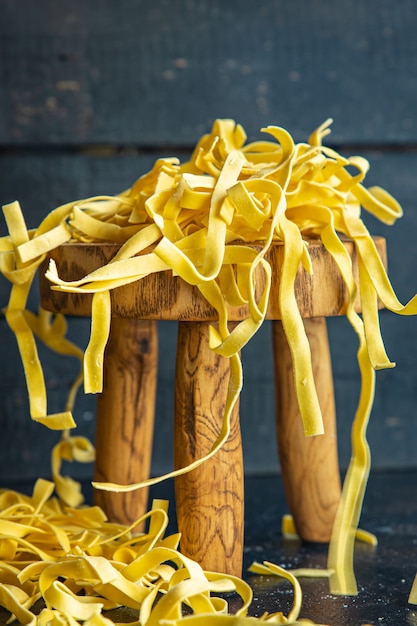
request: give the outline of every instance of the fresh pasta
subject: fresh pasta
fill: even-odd
[[[6,318],[18,341],[26,376],[32,419],[64,431],[62,446],[54,452],[54,473],[57,495],[75,508],[82,500],[74,484],[59,475],[60,458],[92,458],[93,451],[69,433],[75,424],[72,412],[75,394],[83,379],[86,393],[99,393],[102,388],[102,365],[111,317],[110,290],[137,281],[150,274],[168,270],[195,286],[218,313],[218,322],[210,329],[210,348],[231,360],[231,375],[223,426],[208,455],[184,469],[151,480],[146,485],[194,468],[216,453],[229,435],[230,416],[243,383],[239,352],[263,323],[268,303],[272,269],[265,256],[274,241],[282,242],[284,251],[279,297],[280,314],[292,355],[297,398],[306,437],[323,433],[323,423],[312,372],[310,349],[294,293],[294,282],[300,263],[308,273],[313,271],[307,242],[318,238],[334,260],[348,289],[347,316],[358,337],[358,362],[362,382],[360,398],[352,429],[352,455],[333,532],[326,573],[332,593],[353,594],[357,592],[353,566],[353,548],[370,466],[370,453],[365,433],[373,401],[376,369],[394,367],[385,350],[378,322],[378,300],[395,314],[417,314],[417,295],[404,305],[398,301],[373,241],[361,217],[362,208],[389,225],[402,215],[401,206],[387,191],[378,187],[366,188],[363,183],[370,164],[362,157],[344,157],[322,143],[330,128],[330,119],[313,132],[307,143],[296,143],[286,130],[272,125],[262,130],[269,139],[247,143],[244,129],[232,120],[216,120],[210,133],[200,138],[188,163],[173,158],[157,159],[152,170],[139,178],[130,188],[115,196],[98,196],[65,204],[51,212],[35,230],[28,231],[18,202],[3,207],[9,235],[0,239],[0,269],[12,284]],[[100,611],[110,602],[133,603],[140,613],[140,624],[157,624],[160,618],[171,624],[227,624],[230,620],[209,597],[211,591],[236,589],[244,599],[244,611],[233,624],[253,623],[245,616],[250,594],[243,583],[204,574],[175,552],[171,560],[181,561],[181,569],[146,582],[143,596],[129,578],[123,590],[114,591],[113,581],[122,573],[121,563],[99,566],[97,553],[90,554],[83,544],[68,555],[59,547],[66,560],[61,574],[56,564],[49,579],[46,566],[32,565],[35,578],[49,581],[38,588],[48,607],[41,623],[59,623],[50,612],[60,611],[70,623],[107,624]],[[41,311],[38,316],[26,311],[27,294],[37,270],[48,252],[67,241],[108,241],[120,244],[118,252],[109,263],[74,282],[61,279],[60,269],[51,261],[46,275],[55,290],[93,294],[91,339],[84,355],[65,338],[64,318]],[[48,415],[44,380],[36,349],[35,335],[56,351],[79,358],[82,366],[63,413]],[[299,610],[298,584],[293,574],[272,569],[291,580],[297,595],[291,616],[265,616],[264,622],[296,624]],[[233,306],[248,305],[249,316],[229,330],[226,304]],[[84,600],[74,596],[86,571],[106,599],[96,600],[90,583]],[[359,273],[358,285],[353,276],[351,260],[341,240],[341,234],[355,242]],[[124,491],[140,488],[145,483],[125,485],[94,483],[97,489]],[[61,530],[50,527],[46,535],[58,540],[65,531],[65,513],[60,510]],[[17,610],[16,600],[10,600],[9,586],[1,599],[13,613]],[[49,540],[31,551],[42,564]],[[264,291],[257,295],[255,284],[257,271],[264,274]],[[182,618],[181,603],[187,602],[195,616]],[[15,578],[33,586],[31,576],[14,571]],[[29,593],[18,585],[23,605],[30,607]],[[354,305],[359,295],[363,316],[358,315]],[[66,570],[72,582],[57,582],[53,576],[66,578]],[[154,609],[153,600],[162,593],[163,597]],[[14,538],[4,545],[20,544]],[[103,591],[112,588],[109,599]],[[247,244],[258,243],[257,250]],[[137,566],[126,566],[130,572]]]

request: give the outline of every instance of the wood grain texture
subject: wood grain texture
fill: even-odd
[[[175,479],[175,490],[178,527],[181,534],[181,551],[199,562],[204,569],[242,576],[244,513],[243,462],[238,410],[238,403],[233,410],[230,435],[227,441],[214,457],[198,468]],[[174,452],[175,468],[181,468],[208,453],[219,434],[223,418],[230,370],[229,361],[210,350],[208,344],[208,323],[193,323],[183,322],[179,324],[176,366],[175,395]]]
[[[217,320],[217,313],[207,302],[196,287],[190,285],[177,276],[173,277],[170,271],[149,275],[134,283],[111,290],[112,314],[118,317],[132,317],[140,319],[192,320]],[[91,295],[54,291],[44,275],[51,257],[56,262],[60,277],[65,280],[76,280],[104,265],[114,256],[118,249],[118,245],[103,243],[67,243],[50,252],[40,269],[40,290],[42,306],[46,309],[70,315],[87,316],[91,314]],[[309,252],[313,268],[313,275],[309,274],[300,266],[295,282],[295,293],[299,310],[302,317],[345,315],[348,298],[347,290],[336,264],[321,242],[313,239],[309,244]],[[265,258],[269,261],[272,268],[272,282],[266,319],[280,319],[279,293],[284,247],[280,241],[272,245]],[[239,321],[249,316],[248,306],[236,307],[227,307],[230,321]],[[256,292],[259,301],[264,287],[264,274],[260,267],[256,277]],[[344,244],[352,259],[353,271],[357,272],[355,247],[352,241],[344,240]],[[374,240],[379,253],[386,264],[386,247],[384,238],[375,236]]]
[[[0,1],[0,47],[2,90],[0,97],[0,135],[2,144],[84,144],[110,143],[147,146],[164,145],[193,145],[216,117],[232,117],[243,123],[250,136],[258,136],[260,128],[271,123],[282,125],[303,141],[314,128],[330,115],[336,119],[333,140],[339,143],[413,143],[417,138],[415,95],[417,86],[415,37],[416,7],[413,0],[368,0],[365,4],[359,0],[263,0],[262,4],[238,0],[199,2],[184,0],[180,5],[164,0],[130,2],[126,0],[64,0],[54,5],[47,0]]]
[[[311,350],[313,370],[316,387],[323,418],[325,434],[312,437],[305,437],[295,392],[291,355],[281,321],[274,322],[272,326],[275,377],[277,438],[280,462],[287,502],[299,535],[303,540],[317,542],[326,542],[330,540],[335,515],[340,498],[341,491],[337,444],[335,408],[331,362],[327,337],[326,322],[324,318],[304,319],[305,327]]]
[[[130,484],[147,479],[150,474],[153,434],[157,369],[157,331],[155,322],[123,319],[113,319],[111,323],[111,331],[105,354],[104,365],[104,384],[103,391],[97,398],[95,480],[120,484]],[[148,489],[144,488],[133,492],[117,493],[95,490],[94,495],[95,503],[102,507],[111,521],[130,524],[135,521],[148,510]]]

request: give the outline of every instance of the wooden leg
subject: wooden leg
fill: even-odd
[[[149,477],[152,448],[157,370],[157,331],[156,322],[129,319],[113,318],[104,360],[104,381],[103,392],[97,398],[96,455],[95,480],[126,484],[143,480]],[[146,512],[148,504],[148,489],[124,493],[115,493],[95,490],[95,503],[103,508],[111,521],[129,524],[133,522]]]
[[[299,535],[303,540],[315,542],[329,542],[341,491],[338,460],[335,410],[332,373],[325,318],[304,319],[306,331],[310,342],[314,377],[324,422],[325,434],[306,438],[304,434],[295,393],[291,355],[281,322],[277,321],[273,322],[273,340],[275,376],[278,448],[286,498]]]
[[[243,463],[238,407],[234,407],[231,423],[231,434],[224,446],[215,456],[198,468],[175,479],[176,508],[179,530],[182,534],[181,551],[201,564],[203,569],[242,576],[244,506]],[[219,432],[223,418],[230,370],[229,360],[210,351],[208,344],[208,322],[179,322],[176,369],[174,447],[175,468],[180,468],[201,457],[209,451]]]

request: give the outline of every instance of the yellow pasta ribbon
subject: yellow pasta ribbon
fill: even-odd
[[[54,223],[54,219],[50,219],[51,231],[44,232],[40,229],[40,238],[35,238],[36,232],[29,234],[19,203],[15,202],[4,206],[3,210],[10,234],[9,240],[11,249],[5,254],[12,254],[13,258],[9,257],[7,277],[12,281],[12,287],[8,305],[5,312],[6,320],[15,334],[22,360],[29,393],[30,414],[33,419],[53,429],[60,430],[74,427],[75,423],[70,409],[60,413],[48,415],[45,383],[32,328],[33,321],[26,316],[25,309],[30,288],[37,269],[44,257],[44,253],[56,246],[56,240],[63,242],[68,240],[70,236],[67,226]]]
[[[72,356],[78,359],[80,363],[80,373],[74,381],[68,394],[66,407],[66,411],[72,413],[76,395],[79,388],[83,381],[83,370],[82,365],[84,356],[84,352],[77,346],[66,338],[67,324],[65,317],[60,314],[54,315],[50,312],[40,308],[37,316],[30,311],[24,310],[24,316],[25,320],[35,336],[39,337],[46,346],[57,353],[67,356]]]
[[[64,432],[62,439],[54,448],[52,454],[52,475],[57,493],[63,502],[72,507],[80,506],[83,502],[84,498],[81,492],[81,487],[79,483],[68,476],[62,476],[61,471],[61,466],[62,460],[69,461],[88,462],[92,463],[95,459],[95,451],[88,439],[81,437],[71,437]]]
[[[84,355],[84,388],[86,393],[101,393],[103,386],[103,369],[104,353],[110,330],[111,310],[110,291],[106,291],[94,293],[92,305],[92,319],[90,340]]]
[[[410,592],[409,596],[408,601],[410,604],[417,604],[417,574],[416,577],[414,579]]]
[[[209,452],[204,456],[191,463],[187,466],[141,482],[127,485],[121,485],[110,482],[92,482],[93,487],[106,491],[123,492],[133,491],[137,489],[159,483],[166,479],[178,476],[188,472],[198,467],[207,460],[214,456],[227,440],[230,434],[230,421],[233,409],[239,397],[243,382],[241,362],[238,354],[234,354],[230,359],[230,378],[226,400],[224,417],[222,427],[215,442],[213,443]]]
[[[23,263],[30,261],[66,242],[71,238],[71,234],[65,223],[62,223],[49,231],[30,240],[22,244],[17,247],[17,258]]]

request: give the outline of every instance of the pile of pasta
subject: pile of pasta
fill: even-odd
[[[96,508],[80,508],[83,499],[76,482],[60,474],[60,459],[90,460],[95,453],[85,441],[70,434],[75,422],[72,411],[77,388],[83,383],[86,394],[102,391],[102,365],[111,319],[110,291],[156,272],[170,271],[198,289],[219,315],[210,330],[210,349],[230,359],[231,373],[223,427],[209,454],[181,472],[187,471],[214,455],[228,437],[230,416],[243,384],[239,352],[261,326],[267,309],[272,270],[265,256],[272,243],[279,240],[284,248],[279,297],[280,313],[291,351],[298,402],[306,436],[323,433],[323,423],[312,372],[310,349],[294,293],[294,281],[300,266],[312,273],[308,241],[319,238],[335,261],[349,293],[346,315],[358,337],[358,361],[362,384],[352,431],[352,453],[330,544],[327,570],[332,594],[357,594],[352,555],[371,461],[366,431],[374,397],[375,370],[394,366],[386,354],[379,326],[378,300],[391,311],[404,315],[417,314],[417,296],[404,305],[398,301],[373,241],[361,217],[362,208],[389,225],[403,214],[399,203],[381,187],[366,188],[363,183],[370,164],[361,156],[345,157],[322,143],[330,128],[330,119],[313,132],[307,143],[296,143],[285,129],[271,125],[263,130],[269,138],[248,143],[244,129],[232,120],[217,120],[209,134],[200,138],[189,161],[182,163],[176,158],[161,158],[127,190],[115,196],[99,196],[67,203],[48,214],[37,229],[28,230],[18,201],[2,207],[10,234],[0,240],[0,269],[13,285],[5,316],[18,341],[26,376],[31,418],[63,433],[62,441],[53,454],[53,478],[59,501],[44,498],[51,486],[39,482],[30,500],[5,492],[3,510],[9,515],[1,532],[9,538],[4,546],[2,601],[16,615],[17,605],[30,606],[36,594],[41,594],[47,607],[37,623],[107,623],[100,610],[116,603],[137,607],[141,624],[173,623],[228,623],[229,617],[223,601],[211,599],[210,592],[234,589],[243,596],[243,606],[235,624],[251,622],[246,616],[250,593],[244,582],[204,573],[177,551],[172,538],[161,539],[160,531],[135,541],[128,537],[131,529],[114,529]],[[33,278],[49,251],[69,241],[118,243],[120,249],[109,263],[77,281],[63,281],[53,261],[46,274],[54,290],[93,294],[91,337],[85,353],[66,339],[66,319],[41,310],[36,314],[25,309]],[[36,346],[36,337],[58,352],[80,358],[81,370],[62,413],[48,414],[45,384]],[[287,618],[280,613],[261,618],[276,623],[297,623],[299,592],[295,575],[270,565],[257,566],[290,578],[297,593],[293,611]],[[247,304],[249,315],[229,332],[227,309]],[[342,234],[355,242],[360,279],[354,280],[351,259],[342,242]],[[120,485],[94,482],[94,488],[121,491],[137,489],[147,483]],[[264,291],[256,296],[255,282],[257,271],[264,273]],[[180,617],[183,602],[191,608],[192,616]],[[354,302],[360,297],[362,316],[355,312]],[[155,529],[154,519],[163,514],[151,512],[151,529]],[[173,471],[148,483],[178,474]],[[115,583],[123,578],[122,589]]]
[[[253,597],[250,586],[241,579],[212,572],[204,572],[198,564],[178,551],[179,534],[165,536],[168,519],[166,501],[155,500],[151,510],[130,527],[109,523],[100,507],[71,508],[53,497],[54,483],[39,478],[31,496],[5,490],[0,491],[0,532],[1,539],[0,602],[20,624],[34,626],[76,626],[81,623],[87,626],[113,626],[119,606],[129,610],[127,614],[129,624],[152,626],[187,624],[197,626],[230,624],[243,626],[262,621],[279,624],[299,625],[311,623],[305,620],[297,620],[301,604],[301,589],[295,575],[274,564],[254,564],[251,570],[286,577],[294,586],[294,604],[287,617],[279,613],[264,615],[260,620],[246,616]],[[228,602],[222,595],[231,593],[240,598],[240,607],[232,616],[228,611]],[[149,525],[145,532],[135,533],[135,528],[145,522]],[[187,606],[188,616],[182,614]]]

